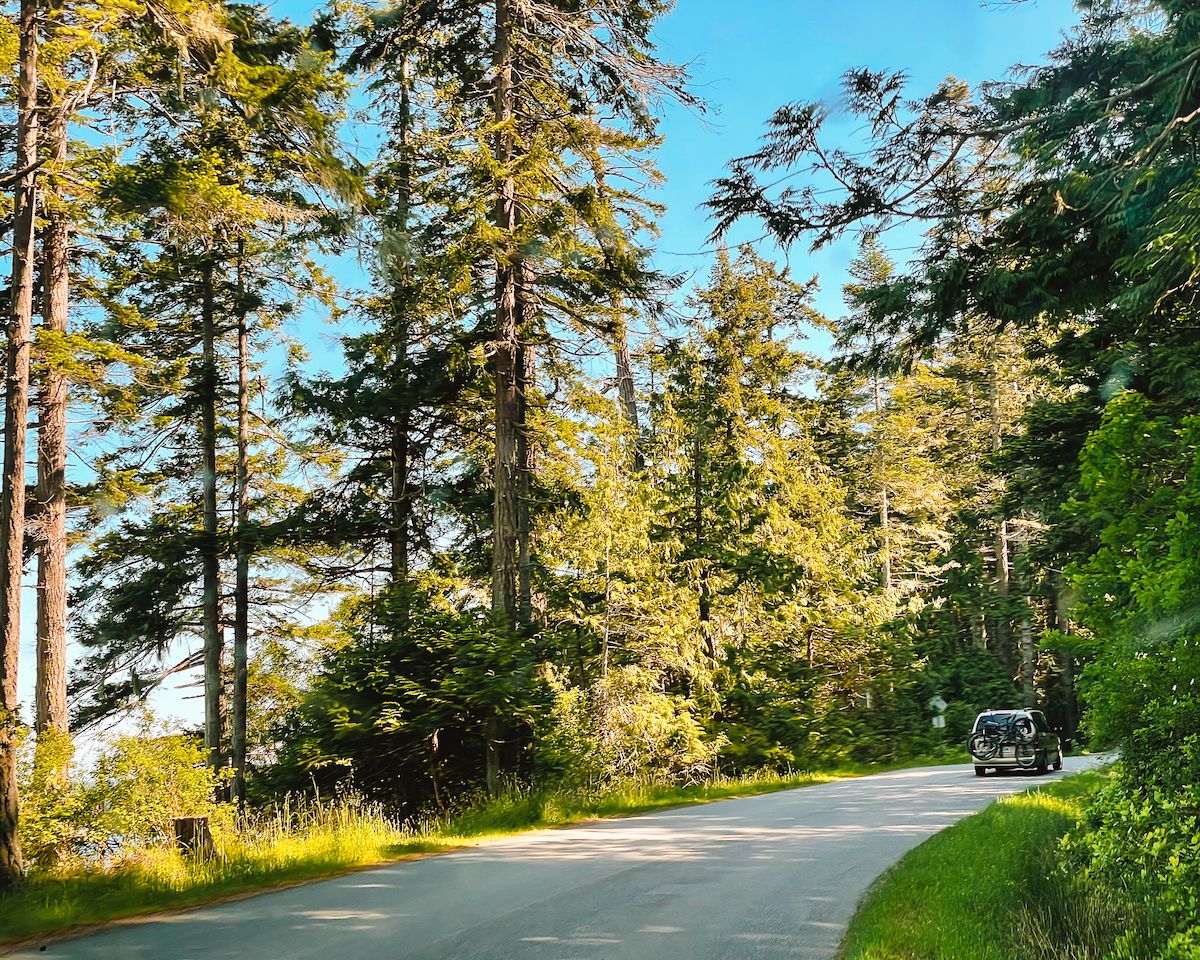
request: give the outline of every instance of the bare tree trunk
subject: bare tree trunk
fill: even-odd
[[[996,624],[996,648],[1005,663],[1011,666],[1012,661],[1011,638],[1011,624],[1008,607],[1010,589],[1009,540],[1007,518],[998,515],[994,542],[996,595],[999,602],[999,611]],[[1002,439],[1001,404],[1001,387],[997,360],[993,358],[990,370],[990,430],[991,450],[994,456],[1000,452]]]
[[[511,168],[515,148],[512,127],[514,111],[512,30],[514,14],[510,0],[495,0],[495,31],[493,57],[494,80],[495,162],[501,171],[493,211],[493,221],[500,238],[495,260],[493,373],[495,380],[494,434],[494,517],[492,575],[492,616],[501,629],[512,629],[519,616],[519,503],[521,486],[519,452],[520,416],[518,318],[518,272],[516,183]],[[493,715],[485,721],[487,791],[494,795],[500,790],[500,755],[501,719]]]
[[[1064,715],[1064,733],[1069,743],[1074,741],[1078,723],[1078,704],[1075,686],[1075,666],[1073,654],[1069,649],[1059,653],[1060,669],[1065,690]],[[1054,605],[1056,626],[1060,633],[1069,637],[1073,632],[1068,602],[1066,583],[1061,573],[1056,573],[1053,578]]]
[[[644,456],[642,452],[640,440],[640,422],[634,378],[628,340],[628,330],[622,318],[615,336],[614,349],[615,369],[619,396],[623,414],[634,444],[633,464],[635,471],[640,472],[644,466]]]
[[[205,745],[208,752],[208,766],[218,772],[222,763],[222,674],[223,642],[220,618],[220,578],[217,515],[216,424],[217,384],[213,275],[213,265],[210,258],[202,265],[201,288],[202,361],[199,391],[201,410],[202,497],[203,525],[201,547],[203,600],[202,609],[204,665]]]
[[[611,569],[611,551],[610,544],[606,541],[605,550],[605,559],[604,574],[605,578],[604,597],[604,617],[601,641],[601,677],[607,677],[609,670],[609,651],[611,635],[610,624],[610,610],[612,586]]]
[[[969,612],[971,634],[973,643],[975,647],[982,650],[987,649],[988,644],[987,640],[986,623],[986,619],[982,611],[976,609]]]
[[[1025,706],[1031,708],[1036,705],[1035,673],[1037,661],[1037,652],[1033,636],[1032,623],[1034,610],[1033,587],[1033,575],[1028,553],[1028,546],[1023,540],[1019,540],[1017,546],[1017,569],[1021,594],[1018,618],[1019,628],[1019,662],[1023,701]]]
[[[693,445],[693,529],[698,555],[701,551],[704,534],[703,497],[703,446],[700,428],[697,424]],[[711,595],[707,572],[702,569],[699,574],[698,607],[698,617],[710,655],[716,657],[716,643],[708,634],[707,624],[711,621]]]
[[[441,789],[439,769],[440,765],[439,750],[439,731],[435,729],[430,739],[430,774],[435,803],[440,811],[445,809]]]
[[[39,395],[37,478],[38,523],[36,637],[35,730],[40,734],[46,731],[68,732],[67,689],[66,483],[68,382],[54,363],[47,363]],[[46,207],[42,239],[43,329],[54,335],[65,334],[68,326],[69,294],[69,220],[59,197]],[[49,148],[56,166],[61,169],[67,158],[67,116],[59,109],[48,129]]]
[[[407,585],[409,574],[409,544],[412,507],[409,489],[411,414],[411,399],[409,395],[408,347],[411,334],[411,290],[406,251],[393,280],[399,295],[393,297],[394,340],[391,379],[393,402],[391,429],[391,504],[390,557],[393,586],[400,585],[398,628],[407,629],[409,609]],[[398,203],[400,215],[399,229],[403,235],[408,231],[412,189],[409,149],[411,110],[409,83],[409,62],[406,54],[402,59],[398,140],[401,166]]]
[[[21,175],[14,188],[11,305],[7,333],[3,473],[0,485],[0,565],[4,580],[0,595],[0,628],[3,632],[3,649],[0,653],[0,888],[17,883],[23,870],[18,827],[18,793],[16,777],[16,736],[17,674],[20,643],[20,612],[25,524],[25,459],[28,416],[30,349],[33,307],[35,222],[37,182],[34,169],[38,148],[37,90],[38,86],[38,5],[36,0],[21,0],[19,15],[19,58],[16,166]]]
[[[518,431],[519,421],[517,307],[517,252],[515,248],[516,208],[515,181],[510,168],[514,149],[511,125],[514,117],[512,28],[513,13],[509,0],[496,0],[495,12],[494,83],[494,120],[497,126],[495,160],[502,172],[492,216],[503,243],[496,255],[494,372],[495,382],[494,522],[492,584],[492,612],[497,622],[512,625],[518,614],[518,496],[519,492]]]
[[[537,345],[535,341],[535,310],[533,292],[533,267],[523,256],[518,262],[518,316],[520,320],[520,344],[518,358],[518,398],[519,404],[517,446],[517,456],[519,476],[517,527],[518,561],[518,621],[524,628],[532,624],[532,502],[533,478],[536,471],[536,444],[532,438],[529,413],[536,385],[537,361]]]
[[[236,538],[231,749],[233,771],[232,794],[239,806],[245,802],[246,793],[248,710],[248,632],[249,610],[249,565],[251,550],[249,539],[249,507],[250,499],[249,466],[249,361],[248,330],[243,271],[244,241],[239,238],[237,271],[239,301],[237,334],[238,348],[238,408],[236,481],[237,485]]]
[[[485,727],[486,751],[486,784],[489,795],[494,796],[499,795],[501,784],[501,759],[500,755],[502,731],[499,717],[494,716],[487,719]]]
[[[886,465],[882,446],[877,444],[879,452],[879,466],[880,500],[879,513],[881,534],[880,571],[881,584],[886,592],[892,590],[892,569],[890,527],[890,493],[884,471]],[[873,376],[874,407],[877,420],[877,429],[882,417],[883,408],[880,383],[878,376]]]
[[[1030,602],[1028,596],[1022,598],[1020,617],[1020,643],[1022,690],[1025,707],[1036,707],[1035,676],[1036,654],[1032,632]]]
[[[1011,638],[1011,623],[1008,607],[1011,583],[1009,556],[1009,534],[1007,520],[1001,517],[997,522],[994,540],[995,568],[995,588],[999,609],[996,620],[996,649],[1005,663],[1012,664]]]

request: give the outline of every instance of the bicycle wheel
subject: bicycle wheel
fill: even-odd
[[[1038,752],[1035,746],[1032,742],[1019,742],[1015,745],[1014,754],[1017,764],[1024,769],[1029,769],[1033,767],[1037,761]]]
[[[1000,748],[1001,738],[992,733],[981,731],[972,735],[968,742],[969,752],[976,758],[980,760],[989,760],[993,758]]]

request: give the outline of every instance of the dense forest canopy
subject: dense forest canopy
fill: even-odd
[[[3,218],[10,272],[0,544],[3,698],[0,733],[0,880],[19,877],[17,750],[120,717],[180,673],[203,677],[205,756],[233,801],[255,803],[290,791],[355,789],[408,816],[514,780],[599,787],[633,777],[700,779],[714,772],[897,759],[961,743],[979,709],[1038,705],[1068,742],[1138,744],[1103,814],[1114,838],[1139,796],[1167,797],[1196,782],[1197,550],[1196,117],[1200,109],[1200,17],[1189,2],[1080,2],[1081,23],[1038,68],[974,89],[952,78],[934,91],[911,91],[904,75],[857,68],[844,76],[844,103],[861,126],[856,145],[829,145],[826,104],[781,106],[754,153],[732,161],[709,203],[717,248],[698,283],[686,288],[653,260],[662,104],[703,108],[685,69],[657,54],[653,30],[670,6],[659,0],[525,0],[330,6],[299,27],[258,6],[204,1],[23,0],[0,17],[0,52],[9,74],[0,139],[9,160]],[[814,281],[794,276],[754,245],[722,246],[729,229],[749,220],[784,247],[859,241],[840,316],[820,314]],[[36,699],[17,703],[21,594],[36,581]],[[340,135],[352,111],[364,111],[379,134],[374,157],[351,156]],[[1135,856],[1154,859],[1187,829],[1168,817]],[[892,227],[919,224],[916,256],[888,253]],[[310,343],[289,340],[297,315],[330,322]],[[370,266],[356,285],[328,265],[355,253]],[[1096,846],[1093,869],[1116,869],[1114,846]],[[341,354],[332,369],[309,358],[333,340]],[[1170,747],[1168,769],[1138,767]]]

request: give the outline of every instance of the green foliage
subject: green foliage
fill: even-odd
[[[1200,789],[1197,785],[1200,768],[1200,739],[1194,733],[1164,744],[1162,737],[1142,735],[1135,738],[1129,749],[1155,747],[1155,774],[1144,775],[1149,763],[1122,764],[1117,775],[1092,804],[1081,827],[1067,838],[1065,869],[1077,873],[1080,883],[1117,900],[1123,897],[1145,906],[1135,911],[1128,930],[1113,936],[1105,960],[1186,960],[1197,955],[1200,940],[1200,816]]]
[[[22,800],[21,837],[26,858],[35,874],[52,874],[102,862],[136,859],[142,851],[174,838],[172,819],[183,816],[209,816],[218,832],[229,820],[228,811],[215,803],[217,781],[206,767],[203,746],[194,737],[162,733],[147,719],[138,734],[114,736],[103,743],[89,768],[82,768],[74,761],[71,740],[49,732],[24,748],[19,774]]]
[[[1100,888],[1120,894],[1130,889],[1147,907],[1154,937],[1134,926],[1128,936],[1116,938],[1106,956],[1116,959],[1151,956],[1172,960],[1194,956],[1200,948],[1200,928],[1194,923],[1200,904],[1198,861],[1200,749],[1195,732],[1200,721],[1194,684],[1200,671],[1200,640],[1195,627],[1200,594],[1196,578],[1196,507],[1200,493],[1200,420],[1193,416],[1172,417],[1170,405],[1155,404],[1142,393],[1129,390],[1116,393],[1106,406],[1102,423],[1085,443],[1079,493],[1068,506],[1069,512],[1091,524],[1099,547],[1074,569],[1081,619],[1091,630],[1087,642],[1095,653],[1084,679],[1094,736],[1121,742],[1124,758],[1117,774],[1091,809],[1082,828],[1072,835],[1068,849],[1075,869]]]
[[[602,789],[606,784],[647,776],[653,780],[693,782],[707,779],[721,743],[708,741],[690,702],[660,690],[654,673],[636,665],[617,666],[585,688],[571,687],[551,672],[546,679],[554,696],[546,716],[539,724],[538,761],[561,782]]]
[[[274,793],[317,786],[325,793],[346,782],[409,813],[426,799],[467,792],[479,784],[483,769],[485,724],[491,717],[503,716],[511,737],[522,737],[534,709],[534,662],[524,641],[496,628],[483,608],[459,606],[454,582],[430,576],[403,600],[407,611],[404,626],[397,625],[399,599],[393,593],[372,604],[364,600],[346,601],[336,615],[337,628],[307,691],[277,733],[278,762],[265,781]]]
[[[93,837],[115,838],[121,846],[159,843],[173,836],[172,819],[182,816],[217,816],[218,808],[215,802],[217,783],[215,776],[205,765],[205,750],[195,737],[176,735],[154,735],[147,731],[137,735],[117,736],[101,751],[90,774],[83,797]]]
[[[78,821],[84,804],[81,787],[72,777],[73,744],[69,737],[54,731],[45,731],[35,744],[25,744],[18,757],[18,777],[22,803],[19,827],[23,854],[34,869],[53,870],[69,864],[78,841],[87,829]]]

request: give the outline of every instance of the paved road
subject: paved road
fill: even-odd
[[[912,846],[997,797],[1052,779],[1022,774],[976,778],[969,766],[914,769],[566,829],[531,833],[446,855],[384,867],[213,907],[166,916],[15,954],[26,960],[487,960],[742,960],[746,958],[831,958],[858,900],[874,878]],[[1068,757],[1067,772],[1081,770],[1097,761]]]

